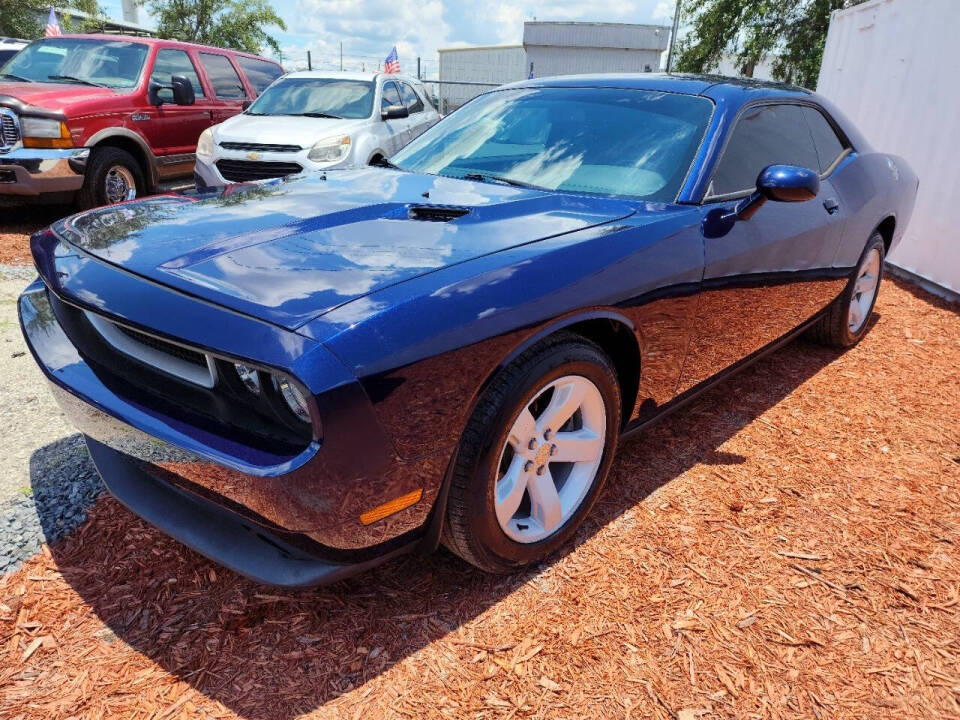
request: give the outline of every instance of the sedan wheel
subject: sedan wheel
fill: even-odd
[[[581,524],[603,486],[615,451],[620,428],[621,401],[617,375],[609,358],[597,345],[579,336],[560,333],[536,345],[499,371],[487,386],[463,432],[451,480],[443,540],[449,548],[468,561],[490,572],[506,572],[541,560],[565,543]]]
[[[606,415],[603,398],[598,388],[587,378],[580,376],[566,376],[550,383],[539,392],[531,404],[522,409],[514,422],[501,454],[500,467],[503,473],[496,482],[495,493],[496,515],[501,528],[509,538],[519,543],[539,542],[550,535],[576,512],[596,478],[603,456],[606,426]]]
[[[863,326],[873,306],[879,285],[881,265],[881,257],[880,250],[874,247],[870,249],[858,271],[850,301],[848,315],[848,326],[851,334],[856,334]]]

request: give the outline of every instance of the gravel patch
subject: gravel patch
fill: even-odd
[[[0,265],[0,414],[0,426],[8,430],[0,435],[0,552],[0,574],[18,566],[19,561],[38,552],[42,542],[52,542],[84,521],[86,508],[103,489],[91,462],[82,439],[68,423],[47,389],[47,383],[34,361],[22,337],[16,310],[17,298],[24,287],[37,276],[31,266]]]

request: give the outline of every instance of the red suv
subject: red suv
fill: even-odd
[[[78,200],[84,208],[113,203],[170,186],[179,181],[191,182],[197,139],[204,129],[237,113],[284,71],[272,60],[234,51],[167,40],[109,35],[67,35],[34,41],[0,68],[0,195]]]

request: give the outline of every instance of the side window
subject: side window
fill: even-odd
[[[741,114],[717,166],[706,194],[707,198],[755,190],[757,177],[764,168],[773,164],[788,164],[819,170],[819,161],[801,105],[765,105],[749,109]]]
[[[234,99],[243,99],[246,94],[241,80],[227,57],[223,55],[208,53],[200,53],[199,56],[202,64],[208,75],[217,98]]]
[[[171,76],[178,75],[186,77],[190,82],[197,97],[204,97],[204,92],[192,61],[185,51],[177,49],[160,49],[157,53],[150,79],[150,81],[163,85],[171,85]],[[173,101],[172,90],[164,89],[158,93],[161,99],[169,102]]]
[[[283,74],[283,69],[274,63],[241,56],[237,56],[238,63],[252,86],[258,95],[264,91],[272,82]]]
[[[804,113],[810,128],[819,159],[820,172],[824,173],[837,159],[846,147],[824,115],[817,109],[810,107],[804,107]]]
[[[424,105],[421,99],[411,86],[406,83],[400,83],[403,104],[407,107],[409,114],[418,113],[424,111]]]
[[[381,108],[382,109],[392,105],[402,105],[401,97],[394,82],[385,82],[382,87]]]

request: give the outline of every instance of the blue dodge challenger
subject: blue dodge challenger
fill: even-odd
[[[25,290],[19,305],[24,335],[63,409],[85,436],[91,456],[110,491],[134,512],[208,557],[261,582],[291,586],[328,583],[406,551],[432,551],[440,542],[484,571],[505,572],[540,561],[571,537],[601,492],[621,435],[641,428],[801,331],[833,347],[851,347],[867,332],[887,253],[899,243],[914,206],[919,180],[904,160],[878,151],[822,97],[799,88],[698,76],[612,75],[536,79],[493,90],[464,105],[381,166],[235,186],[220,194],[149,198],[74,215],[33,236],[30,244],[40,278]]]

